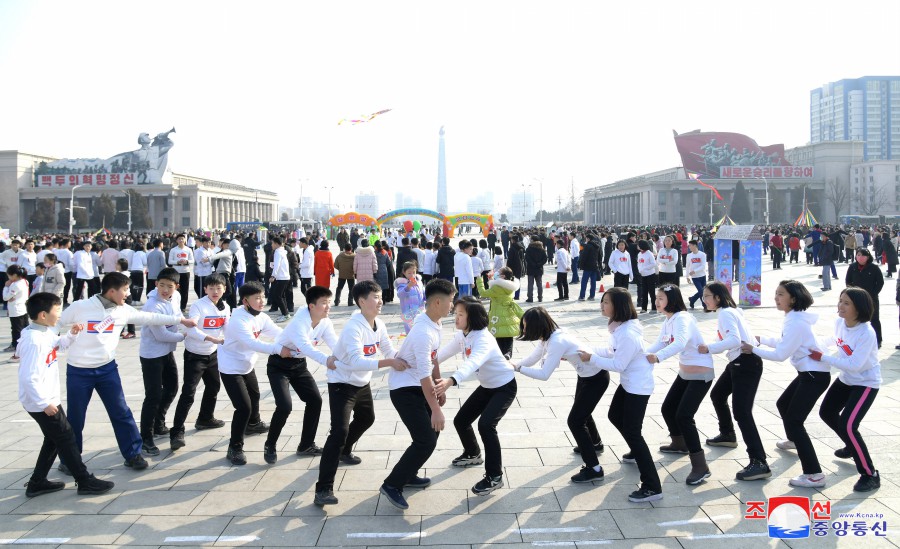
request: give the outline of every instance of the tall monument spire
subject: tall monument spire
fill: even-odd
[[[446,180],[445,150],[444,129],[442,125],[439,131],[438,173],[437,192],[437,211],[443,214],[448,214],[448,204]]]

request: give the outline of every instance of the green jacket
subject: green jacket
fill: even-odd
[[[489,317],[489,332],[497,338],[508,337],[515,337],[519,335],[520,320],[524,312],[520,306],[513,300],[513,294],[519,287],[518,282],[497,278],[490,281],[490,288],[485,290],[482,277],[475,277],[476,284],[480,296],[490,298]]]

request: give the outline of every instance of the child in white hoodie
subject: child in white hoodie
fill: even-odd
[[[3,352],[12,352],[13,355],[10,360],[18,360],[16,349],[22,330],[29,325],[26,307],[26,302],[29,296],[25,269],[17,265],[11,265],[6,272],[8,279],[5,283],[2,294],[3,300],[7,304],[10,323],[12,342]]]
[[[742,344],[742,353],[752,353],[764,359],[780,362],[790,358],[790,362],[797,369],[797,376],[778,399],[776,405],[784,424],[787,440],[780,443],[779,448],[784,449],[795,447],[803,469],[802,474],[789,480],[789,485],[801,487],[825,487],[826,477],[821,468],[813,445],[805,428],[804,423],[820,397],[830,384],[830,366],[813,360],[810,355],[818,346],[812,328],[819,316],[806,311],[815,301],[802,283],[794,280],[783,280],[775,291],[775,301],[777,309],[785,313],[784,321],[780,338],[757,338],[761,346],[755,346],[746,342]]]
[[[816,352],[811,353],[811,358],[839,369],[841,373],[828,390],[820,407],[820,418],[844,441],[845,447],[835,451],[834,456],[841,458],[852,457],[861,476],[854,486],[854,491],[867,492],[880,488],[880,475],[874,467],[866,445],[859,432],[859,426],[878,394],[882,381],[878,356],[877,337],[870,323],[874,306],[871,296],[862,288],[848,287],[840,294],[834,337],[836,351],[829,355]]]

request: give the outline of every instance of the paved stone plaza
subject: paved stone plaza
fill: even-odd
[[[595,414],[607,450],[599,458],[607,477],[591,485],[573,485],[568,478],[581,467],[566,422],[574,391],[576,373],[564,364],[547,383],[518,376],[519,396],[499,427],[504,451],[505,487],[484,498],[469,491],[483,473],[483,468],[453,469],[449,462],[462,451],[450,419],[476,383],[451,390],[445,409],[448,423],[424,472],[434,480],[432,486],[420,492],[406,491],[411,509],[404,512],[390,506],[377,489],[410,440],[390,402],[384,371],[373,378],[377,420],[355,448],[363,463],[339,468],[335,488],[341,504],[323,510],[312,503],[319,459],[295,456],[303,408],[298,399],[281,439],[277,465],[266,465],[262,456],[264,436],[247,438],[248,465],[234,468],[225,459],[228,429],[198,432],[191,428],[200,403],[195,403],[188,421],[187,447],[172,454],[166,440],[159,440],[161,456],[149,459],[150,469],[138,473],[124,467],[100,398],[94,397],[85,431],[84,458],[90,471],[117,484],[112,492],[98,497],[77,497],[71,477],[64,491],[27,500],[23,492],[42,440],[37,426],[17,402],[16,363],[0,363],[0,467],[0,544],[67,547],[133,545],[158,547],[175,545],[258,546],[332,546],[533,547],[720,547],[895,546],[900,538],[891,532],[900,526],[900,461],[895,450],[900,442],[900,393],[897,386],[899,359],[893,346],[900,343],[894,280],[888,279],[880,300],[885,344],[880,353],[884,384],[861,429],[883,479],[880,490],[864,496],[851,490],[858,476],[852,462],[831,455],[843,443],[813,412],[807,423],[829,483],[821,490],[790,488],[787,480],[801,472],[795,453],[776,450],[775,441],[785,436],[774,402],[796,373],[789,364],[766,363],[754,411],[774,475],[769,481],[737,482],[733,476],[746,462],[745,449],[706,448],[713,476],[700,487],[687,487],[683,481],[690,468],[688,457],[659,453],[656,446],[668,440],[659,407],[678,367],[673,359],[657,367],[656,386],[643,427],[664,482],[664,500],[650,504],[632,504],[625,497],[638,486],[637,467],[618,461],[627,448],[605,416],[615,386],[610,387]],[[883,513],[890,535],[885,538],[828,535],[820,538],[785,542],[768,538],[765,520],[744,520],[745,503],[787,494],[831,501],[834,520],[839,512]],[[833,292],[820,292],[819,268],[786,264],[778,273],[764,257],[763,306],[745,312],[757,334],[779,335],[782,316],[771,303],[777,281],[791,277],[805,282],[816,300],[812,311],[822,315],[815,332],[830,335],[842,281],[835,282]],[[548,265],[543,305],[585,344],[601,345],[608,336],[597,302],[555,302],[555,273]],[[128,402],[138,416],[143,394],[136,339],[119,343],[118,359]],[[268,421],[274,408],[265,373],[265,357],[257,361],[263,419]],[[717,425],[708,397],[696,417],[702,437],[716,435]],[[392,334],[403,333],[396,302],[385,306],[384,317]],[[663,316],[641,315],[648,343],[657,336]],[[716,331],[716,320],[697,309],[701,331],[711,340]],[[218,417],[230,421],[232,408],[223,389],[219,394]],[[344,305],[331,310],[338,332],[352,310]],[[324,444],[329,418],[326,401],[316,442]],[[0,348],[9,345],[9,320],[0,318]],[[310,363],[312,372],[326,394],[323,367]],[[531,343],[515,342],[516,359],[533,349]],[[452,336],[452,320],[444,321],[444,340]],[[724,355],[716,357],[717,374],[725,367]],[[841,281],[847,267],[838,265]],[[443,368],[454,370],[455,360]]]

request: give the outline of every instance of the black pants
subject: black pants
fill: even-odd
[[[145,285],[145,275],[143,271],[139,270],[130,271],[131,285],[131,297],[134,302],[140,302],[142,297]]]
[[[101,293],[101,283],[100,278],[96,276],[87,281],[87,288],[88,298],[92,297],[97,294]]]
[[[870,322],[876,334],[877,342],[879,349],[883,341],[882,334],[882,326],[880,320],[880,301],[877,296],[873,296],[869,296],[873,298],[873,313]]]
[[[203,285],[206,277],[204,276],[200,276],[194,275],[194,292],[198,299],[201,299],[204,295],[204,289]]]
[[[209,355],[201,355],[185,350],[183,355],[184,363],[183,384],[176,408],[171,432],[183,432],[186,419],[191,407],[194,403],[197,386],[202,379],[204,385],[204,389],[197,421],[209,421],[213,419],[217,398],[221,385],[216,351]]]
[[[656,285],[661,285],[667,283],[673,284],[679,287],[680,279],[677,273],[671,273],[661,272],[657,275],[658,277],[658,284]]]
[[[557,272],[557,276],[556,285],[558,292],[559,297],[567,299],[569,298],[569,291],[567,273],[565,272]]]
[[[785,390],[776,402],[776,406],[782,418],[787,439],[795,443],[797,453],[802,465],[803,473],[808,475],[822,472],[814,447],[806,430],[804,424],[819,397],[826,391],[830,382],[830,372],[798,372],[797,376]]]
[[[16,347],[21,335],[22,330],[26,328],[29,324],[28,314],[15,317],[10,317],[11,335],[12,339],[11,346]]]
[[[870,408],[879,390],[868,387],[847,385],[838,379],[831,385],[822,402],[819,413],[820,417],[841,439],[847,448],[851,450],[859,474],[874,475],[875,468],[873,464],[866,445],[858,430],[860,423]]]
[[[505,357],[510,358],[513,352],[514,337],[497,337],[496,340],[501,352]]]
[[[243,447],[245,429],[249,423],[256,423],[260,421],[259,405],[260,393],[255,370],[247,374],[230,374],[220,373],[222,383],[235,409],[232,420],[230,446],[238,449]]]
[[[311,287],[312,283],[312,278],[306,278],[300,277],[300,286],[301,294],[305,296],[307,290]]]
[[[466,455],[477,455],[481,453],[472,425],[478,418],[478,428],[485,450],[484,456],[486,473],[494,477],[502,475],[502,451],[497,430],[497,426],[515,399],[517,392],[517,383],[514,379],[504,385],[493,389],[489,389],[479,386],[460,407],[454,419],[454,426],[463,445]]]
[[[781,268],[781,263],[783,255],[780,249],[773,246],[771,256],[772,257],[773,269],[777,269]]]
[[[535,275],[527,275],[528,286],[527,297],[528,300],[533,300],[533,288],[536,283],[537,289],[537,294],[538,300],[542,300],[543,294],[543,280],[542,282],[543,273]]]
[[[616,272],[613,276],[614,276],[614,287],[628,289],[629,283],[629,275]]]
[[[165,425],[165,417],[169,407],[176,397],[178,388],[178,371],[173,352],[161,357],[151,358],[140,358],[145,394],[141,412],[140,427],[141,436],[145,439],[153,437],[153,430],[155,425]]]
[[[343,383],[328,383],[331,429],[324,445],[316,491],[333,488],[334,479],[341,454],[349,454],[355,444],[366,430],[374,423],[375,417],[370,384],[360,387]]]
[[[338,305],[340,304],[340,299],[342,291],[345,285],[347,286],[347,305],[352,306],[353,304],[352,291],[355,285],[355,279],[345,279],[339,278],[335,296],[335,304]]]
[[[64,272],[65,285],[63,295],[63,303],[64,305],[68,304],[69,293],[72,286],[73,274],[72,272]]]
[[[276,280],[270,285],[270,296],[273,308],[277,308],[283,316],[288,314],[288,308],[286,300],[286,294],[290,289],[290,280]]]
[[[719,432],[726,434],[735,432],[731,411],[727,402],[728,397],[732,394],[733,415],[738,424],[750,458],[765,461],[766,456],[752,412],[753,405],[763,369],[761,357],[750,354],[743,354],[728,364],[710,393],[710,397],[718,418]]]
[[[577,378],[574,401],[567,419],[568,426],[581,452],[582,458],[586,466],[593,467],[599,465],[594,446],[602,441],[592,415],[601,398],[609,386],[610,380],[608,371],[603,370],[593,376]]]
[[[399,416],[411,435],[412,441],[401,456],[385,480],[385,484],[402,491],[404,486],[417,475],[418,471],[431,456],[436,446],[439,433],[434,430],[431,424],[432,411],[425,397],[421,386],[417,387],[413,386],[390,390],[391,401]]]
[[[693,453],[702,451],[700,439],[695,423],[694,417],[702,402],[712,385],[712,381],[694,380],[685,380],[679,375],[672,384],[664,400],[661,410],[665,422],[669,431],[670,437],[683,436],[688,450]]]
[[[190,283],[191,276],[189,272],[179,273],[179,293],[181,297],[180,306],[180,310],[185,311],[187,307]],[[198,298],[200,297],[198,294]]]
[[[79,278],[75,278],[73,282],[73,301],[75,301],[86,298],[84,294],[85,289],[88,284],[89,280]]]
[[[646,312],[648,305],[649,305],[653,311],[656,311],[655,298],[655,294],[657,283],[657,274],[651,274],[653,275],[642,276],[641,291],[639,295],[643,297],[641,304],[642,310]]]
[[[38,424],[44,437],[43,441],[31,479],[35,481],[45,480],[57,457],[68,467],[77,481],[85,480],[89,475],[87,469],[82,460],[75,438],[75,434],[65,415],[62,405],[59,404],[57,413],[51,417],[42,412],[28,412]]]
[[[279,355],[270,355],[267,364],[267,375],[276,405],[271,421],[268,436],[266,443],[274,447],[286,422],[292,411],[293,404],[290,389],[294,389],[301,401],[305,403],[303,423],[298,449],[304,449],[310,447],[314,442],[322,407],[322,399],[315,380],[308,370],[305,358],[283,358]]]
[[[640,395],[628,393],[620,384],[615,392],[609,408],[608,418],[624,438],[639,469],[642,489],[648,488],[658,492],[662,491],[661,482],[648,446],[642,434],[642,425],[650,395]]]

